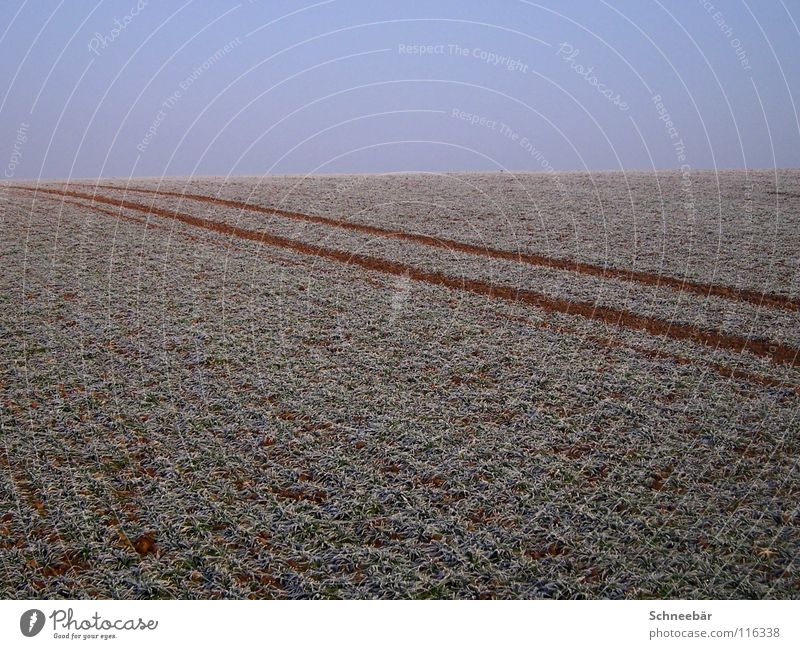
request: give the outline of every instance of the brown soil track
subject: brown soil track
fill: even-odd
[[[98,212],[115,218],[119,218],[126,221],[136,223],[140,225],[144,225],[148,228],[161,229],[165,229],[164,226],[152,223],[148,223],[145,219],[133,217],[120,213],[120,211],[112,211],[96,206],[92,206],[93,209]],[[70,204],[84,209],[89,206],[82,202],[68,199],[62,199],[62,203]]]
[[[194,194],[107,185],[79,185],[74,186],[96,189],[98,188],[180,198],[262,213],[369,234],[400,239],[433,247],[472,254],[490,258],[514,261],[557,270],[570,271],[586,275],[633,282],[652,286],[663,287],[704,296],[714,296],[741,302],[746,302],[765,307],[778,308],[793,311],[800,311],[800,300],[777,294],[771,294],[753,290],[687,280],[644,271],[607,267],[568,259],[523,252],[516,252],[465,243],[457,241],[356,223],[334,218],[306,214],[261,206],[223,198]]]
[[[221,241],[212,235],[202,237],[178,230],[174,231],[163,225],[141,218],[122,214],[121,210],[115,211],[110,210],[78,200],[70,200],[63,197],[51,199],[48,195],[47,200],[54,200],[79,207],[83,209],[90,209],[116,219],[121,219],[125,221],[142,225],[147,229],[152,229],[163,230],[195,242],[199,242],[227,249],[232,249],[236,247],[229,242]],[[267,258],[277,262],[277,258],[262,253]]]
[[[638,353],[655,360],[668,360],[681,365],[690,365],[696,367],[706,367],[726,378],[733,378],[749,382],[763,387],[784,388],[792,390],[795,394],[800,395],[800,387],[772,377],[753,373],[719,363],[690,358],[675,354],[647,348],[600,336],[585,336],[587,340],[607,349],[622,348]],[[63,202],[85,209],[89,209],[116,218],[121,218],[147,227],[168,230],[165,226],[150,222],[145,219],[123,215],[120,210],[113,211],[81,201],[47,196],[48,200]],[[546,322],[538,322],[520,317],[512,317],[501,313],[499,316],[520,322],[532,327],[551,330],[567,335],[583,337],[578,330],[566,327],[556,327]],[[190,240],[230,248],[230,244],[209,238],[202,238],[184,232],[176,231]]]
[[[792,390],[795,394],[800,395],[800,386],[768,376],[753,373],[719,363],[700,359],[695,359],[668,352],[648,348],[601,336],[583,334],[576,329],[562,326],[555,326],[543,321],[537,322],[526,318],[497,314],[502,317],[534,327],[573,336],[590,341],[601,347],[608,349],[620,348],[639,353],[653,360],[667,360],[680,365],[687,365],[707,367],[724,377],[742,380],[759,385],[763,387],[784,388]]]
[[[795,347],[766,339],[748,338],[684,323],[675,323],[621,309],[549,296],[538,292],[422,270],[405,264],[305,243],[163,208],[99,195],[77,192],[15,186],[16,189],[78,198],[173,219],[189,225],[248,240],[396,276],[406,276],[413,280],[457,290],[462,290],[492,298],[528,304],[546,311],[579,316],[609,325],[644,331],[655,336],[664,336],[737,352],[747,352],[768,358],[778,363],[800,366],[800,349]]]

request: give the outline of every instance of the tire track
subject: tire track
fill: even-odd
[[[152,228],[157,229],[168,230],[164,226],[153,223],[149,223],[144,219],[122,214],[118,211],[116,212],[96,206],[90,206],[83,202],[70,200],[65,198],[60,201],[61,202],[79,207],[84,209],[91,208],[100,213],[129,222],[135,223],[140,225],[144,225],[146,229]]]
[[[669,360],[679,365],[704,366],[726,378],[738,379],[768,388],[788,388],[800,397],[800,387],[772,377],[758,374],[710,361],[701,361],[672,353],[655,350],[599,336],[582,336],[577,330],[564,327],[556,327],[544,322],[535,322],[526,318],[497,315],[541,329],[546,329],[588,340],[606,349],[621,348],[641,354],[654,360]],[[90,209],[114,218],[119,218],[151,228],[177,233],[192,241],[229,248],[233,246],[214,239],[195,236],[185,232],[173,231],[166,227],[141,218],[124,215],[120,210],[114,211],[82,201],[46,196],[47,200],[62,202],[85,209]]]
[[[763,387],[774,388],[788,388],[800,397],[800,386],[768,376],[757,374],[711,361],[700,361],[676,354],[630,344],[600,336],[582,336],[577,330],[566,327],[555,327],[545,322],[535,322],[526,318],[515,318],[499,313],[501,317],[524,323],[529,326],[553,331],[587,340],[607,349],[621,348],[641,354],[654,360],[669,360],[679,365],[704,366],[727,378],[740,379]],[[85,209],[91,209],[97,212],[143,225],[147,228],[159,229],[173,233],[170,229],[142,218],[127,216],[118,211],[113,211],[81,201],[63,198],[59,201]],[[229,244],[212,239],[195,236],[184,232],[179,233],[189,240],[227,248],[234,247]],[[58,201],[58,198],[45,197],[49,200]]]
[[[665,336],[678,340],[685,340],[739,353],[747,352],[770,359],[777,363],[800,366],[800,348],[763,338],[749,338],[684,323],[675,323],[654,317],[640,315],[627,310],[549,296],[538,292],[419,269],[402,263],[338,250],[239,227],[233,225],[154,206],[104,196],[66,190],[62,191],[48,189],[13,186],[18,189],[83,199],[168,218],[193,226],[244,239],[391,275],[408,277],[413,280],[497,299],[528,304],[546,311],[579,316],[609,325],[644,331],[655,336]]]
[[[284,217],[294,220],[330,226],[372,235],[395,238],[438,248],[467,253],[490,258],[514,261],[556,270],[570,271],[591,276],[614,279],[658,287],[667,287],[680,292],[692,293],[706,297],[713,296],[764,307],[777,308],[792,311],[800,311],[800,300],[777,294],[677,278],[645,271],[628,270],[531,253],[508,251],[425,235],[355,223],[339,219],[265,207],[228,199],[203,195],[108,185],[94,185],[74,184],[74,186],[96,189],[98,188],[180,198]]]
[[[744,370],[708,360],[691,358],[670,352],[653,349],[602,336],[581,334],[577,329],[561,326],[555,326],[545,322],[537,322],[526,318],[499,313],[498,316],[516,322],[522,323],[527,326],[576,337],[580,340],[586,340],[606,349],[623,349],[637,353],[653,360],[667,360],[683,366],[706,367],[726,378],[743,380],[767,388],[785,388],[793,391],[796,395],[800,396],[800,386],[769,376],[757,374]]]
[[[212,235],[206,236],[200,236],[178,230],[173,230],[163,225],[141,218],[123,214],[119,211],[112,211],[84,201],[70,200],[59,194],[59,198],[46,196],[44,199],[76,206],[84,210],[89,209],[111,217],[144,226],[146,230],[161,230],[175,236],[179,236],[188,240],[228,250],[236,250],[241,251],[242,249],[227,241],[221,241]],[[265,252],[260,252],[261,256],[274,262],[284,264],[292,264],[292,262],[271,255]]]

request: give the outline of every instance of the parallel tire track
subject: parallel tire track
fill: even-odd
[[[800,366],[800,349],[775,341],[759,338],[748,338],[684,323],[673,323],[659,318],[641,315],[627,310],[553,297],[537,292],[419,269],[405,264],[305,243],[163,208],[100,195],[78,192],[14,186],[18,189],[83,199],[168,218],[190,225],[260,243],[396,276],[406,276],[413,280],[457,290],[462,290],[492,298],[528,304],[546,311],[575,315],[614,326],[643,331],[655,336],[665,336],[678,340],[687,340],[712,347],[738,352],[747,352],[770,359],[777,363]]]
[[[791,311],[800,311],[800,300],[777,294],[771,294],[755,290],[687,280],[645,271],[639,271],[609,267],[567,259],[523,252],[508,251],[425,235],[355,223],[339,219],[265,207],[228,199],[203,195],[98,184],[77,186],[95,189],[99,188],[180,198],[262,213],[369,234],[400,239],[433,247],[457,251],[490,258],[514,261],[557,270],[570,271],[586,275],[621,280],[652,286],[667,287],[678,291],[692,293],[703,296],[715,296],[735,301],[751,303],[759,306],[784,309]]]
[[[567,327],[554,327],[545,321],[537,322],[524,318],[498,314],[502,317],[541,329],[547,329],[555,332],[588,340],[601,347],[608,349],[622,348],[658,360],[668,360],[680,365],[689,365],[709,368],[723,377],[737,379],[765,387],[776,388],[787,388],[800,396],[800,387],[771,377],[750,372],[718,363],[689,358],[676,354],[656,350],[601,336],[583,336],[578,330]],[[114,212],[90,203],[58,197],[46,196],[47,200],[69,203],[85,210],[90,210],[116,218],[121,218],[149,228],[156,228],[172,232],[167,227],[150,222],[142,218],[123,215],[121,210]],[[182,231],[181,235],[192,241],[200,241],[204,243],[228,248],[232,245],[209,237],[204,239]]]
[[[795,394],[800,395],[800,387],[772,377],[753,373],[719,363],[694,359],[672,353],[655,350],[601,336],[582,336],[578,330],[563,326],[555,327],[544,321],[535,322],[526,318],[508,316],[500,313],[501,316],[536,328],[552,330],[558,333],[584,338],[606,349],[623,348],[656,360],[669,360],[679,365],[704,366],[726,378],[732,378],[752,383],[763,387],[791,389]],[[108,215],[114,218],[120,218],[151,228],[155,228],[172,232],[167,227],[153,223],[141,218],[122,215],[122,210],[112,211],[83,201],[71,200],[61,197],[47,197],[48,200],[63,202],[85,209]],[[181,235],[190,240],[229,248],[231,244],[209,238],[203,239],[183,231]]]
[[[691,358],[670,352],[653,349],[603,336],[581,334],[577,329],[561,326],[554,326],[546,322],[535,322],[526,318],[501,315],[502,317],[531,326],[581,338],[607,349],[613,349],[620,348],[637,353],[654,360],[667,360],[683,366],[689,365],[706,367],[726,378],[731,378],[746,381],[764,387],[789,389],[800,397],[800,386],[791,384],[786,381],[763,375],[753,373],[723,364],[702,359]]]

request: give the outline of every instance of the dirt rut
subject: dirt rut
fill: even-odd
[[[406,264],[305,243],[163,208],[100,195],[71,191],[13,186],[17,189],[83,199],[172,219],[194,226],[256,242],[396,276],[406,276],[410,279],[457,290],[462,290],[492,298],[528,304],[546,311],[579,316],[606,324],[644,331],[655,336],[665,336],[679,340],[686,340],[717,348],[738,352],[748,352],[783,364],[800,365],[800,349],[767,339],[743,337],[697,326],[638,314],[627,310],[549,296],[538,292],[419,269]]]
[[[586,275],[632,282],[646,285],[670,288],[674,290],[706,296],[715,296],[735,301],[751,303],[760,306],[800,312],[800,300],[785,296],[747,289],[694,281],[649,272],[609,267],[566,259],[524,252],[517,252],[493,248],[425,235],[355,223],[344,220],[260,206],[233,200],[203,195],[107,185],[76,185],[80,187],[106,189],[180,198],[262,213],[369,234],[400,239],[433,247],[467,253],[490,258],[514,261],[557,270],[570,271]]]

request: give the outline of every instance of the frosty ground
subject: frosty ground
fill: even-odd
[[[798,422],[800,386],[800,171],[694,173],[688,186],[681,174],[400,174],[376,176],[92,180],[4,185],[0,210],[0,391],[2,439],[0,458],[0,594],[5,597],[205,597],[786,598],[800,593],[800,488]]]

